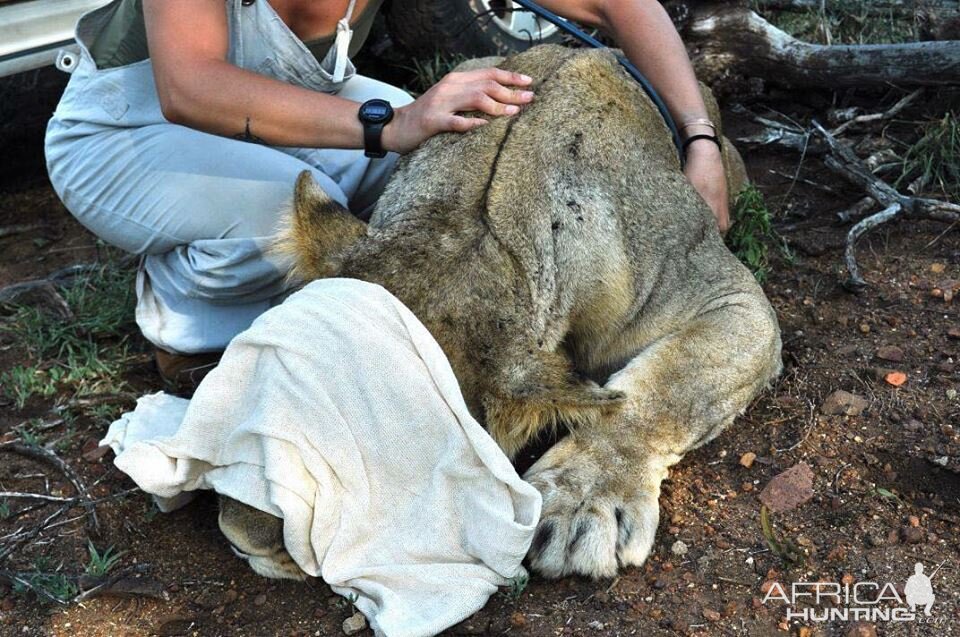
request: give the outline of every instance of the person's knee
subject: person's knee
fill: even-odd
[[[391,96],[387,99],[394,108],[408,105],[414,101],[414,97],[401,88],[392,86],[390,86],[391,92],[390,90]]]

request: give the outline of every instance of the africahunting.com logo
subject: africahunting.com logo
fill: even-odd
[[[830,582],[794,582],[787,588],[775,581],[762,600],[764,604],[780,601],[787,605],[786,619],[810,622],[845,621],[942,623],[945,617],[936,617],[934,611],[936,597],[932,581],[943,564],[941,564],[928,576],[922,563],[915,563],[914,571],[900,590],[894,582],[882,582],[863,581],[850,584]]]

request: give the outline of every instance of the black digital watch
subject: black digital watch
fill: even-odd
[[[380,99],[371,99],[361,105],[358,112],[358,119],[362,123],[364,132],[364,142],[365,156],[375,158],[382,158],[387,154],[382,146],[381,139],[384,126],[394,118],[394,110],[388,101]]]

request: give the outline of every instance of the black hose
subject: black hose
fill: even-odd
[[[681,166],[686,163],[679,131],[672,116],[658,93],[643,74],[624,55],[616,55],[617,60],[625,69],[640,85],[657,108],[669,129],[680,158]],[[564,18],[553,13],[530,0],[512,0],[518,5],[551,23],[571,36],[594,48],[609,48],[601,42],[583,31]]]

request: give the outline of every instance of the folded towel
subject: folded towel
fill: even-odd
[[[494,441],[468,412],[451,367],[437,342],[407,308],[382,287],[350,279],[328,279],[313,282],[258,318],[251,327],[230,343],[219,366],[206,377],[190,402],[161,393],[140,398],[135,410],[112,424],[104,441],[117,451],[116,465],[168,510],[182,503],[186,492],[208,488],[284,519],[285,547],[302,570],[327,581],[338,594],[352,596],[378,635],[409,637],[433,635],[477,612],[497,588],[524,574],[522,564],[540,513],[541,498],[533,487],[522,481]]]

